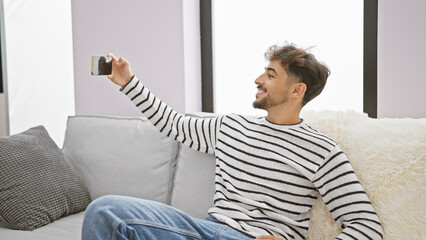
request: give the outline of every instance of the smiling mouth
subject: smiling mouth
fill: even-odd
[[[266,89],[262,88],[263,87],[258,87],[258,90],[256,94],[256,98],[260,97],[266,93]]]

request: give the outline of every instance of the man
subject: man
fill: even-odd
[[[109,54],[113,59],[113,69],[109,79],[121,87],[120,91],[127,95],[148,119],[163,133],[198,151],[216,155],[216,165],[214,205],[208,212],[210,216],[206,219],[197,219],[169,206],[151,201],[125,197],[109,196],[95,200],[87,209],[83,227],[83,239],[228,239],[232,240],[257,239],[306,239],[309,223],[309,211],[320,193],[336,222],[345,229],[336,239],[382,239],[383,235],[381,224],[368,198],[358,180],[348,160],[337,144],[331,139],[309,127],[299,116],[302,107],[322,92],[329,74],[328,68],[317,61],[313,55],[290,44],[282,47],[272,46],[265,55],[269,62],[264,71],[255,81],[258,89],[253,107],[267,110],[267,116],[259,118],[249,117],[232,114],[209,119],[199,119],[182,115],[176,112],[156,97],[132,74],[129,63],[125,60]]]

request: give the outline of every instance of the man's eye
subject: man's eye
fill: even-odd
[[[273,76],[269,74],[268,73],[268,78],[273,78]]]

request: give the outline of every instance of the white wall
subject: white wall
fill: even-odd
[[[425,72],[426,64],[426,1],[422,0],[379,0],[378,25],[378,117],[408,117],[417,118],[426,117],[426,76]]]
[[[187,48],[200,49],[197,42],[190,46],[184,44],[184,39],[193,41],[193,33],[199,28],[199,24],[184,26],[184,0],[163,0],[159,1],[149,0],[132,1],[128,0],[121,1],[113,0],[72,0],[75,82],[76,114],[114,115],[127,116],[140,116],[141,114],[129,100],[118,91],[119,87],[110,82],[106,77],[95,77],[90,75],[90,56],[95,55],[104,55],[112,51],[116,56],[125,58],[130,62],[132,70],[154,94],[179,112],[185,112],[187,107],[191,111],[201,111],[201,103],[199,109],[184,101],[194,101],[201,98],[200,90],[194,94],[192,88],[185,90],[186,86],[191,87],[185,81],[186,75],[190,78],[189,82],[200,82],[199,66],[192,66],[199,52]],[[199,11],[196,7],[197,2],[190,1],[185,9],[187,15],[189,11]],[[199,22],[196,15],[189,20]],[[189,68],[185,68],[185,63],[192,64]],[[186,50],[188,57],[184,58]]]

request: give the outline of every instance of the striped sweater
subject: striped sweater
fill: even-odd
[[[120,89],[161,132],[193,149],[216,156],[216,165],[214,205],[208,212],[217,219],[233,228],[253,237],[261,235],[272,235],[285,239],[306,239],[310,220],[309,211],[320,194],[337,223],[345,230],[335,239],[382,239],[383,235],[381,224],[348,159],[336,143],[331,139],[311,128],[303,120],[297,125],[279,125],[271,123],[264,117],[259,118],[247,117],[234,114],[212,118],[197,118],[185,116],[176,112],[151,93],[137,78],[133,77],[129,83]]]

